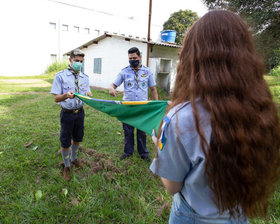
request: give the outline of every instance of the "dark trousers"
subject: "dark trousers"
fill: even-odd
[[[83,109],[82,110],[77,113],[77,114],[65,112],[61,111],[60,116],[61,129],[60,136],[61,147],[66,148],[70,147],[71,145],[71,139],[76,142],[82,142],[84,134],[84,121],[85,113]]]
[[[132,155],[134,151],[134,127],[131,126],[127,124],[123,123],[124,137],[124,153],[127,155]],[[138,152],[141,157],[148,157],[149,153],[146,147],[146,133],[138,129],[137,130],[137,148]]]

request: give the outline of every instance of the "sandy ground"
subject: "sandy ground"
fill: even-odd
[[[43,80],[37,79],[0,79],[0,82],[10,84],[24,84],[25,87],[48,87],[52,85],[48,82]]]

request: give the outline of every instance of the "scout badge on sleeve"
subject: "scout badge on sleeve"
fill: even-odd
[[[170,121],[170,117],[169,119],[166,115],[163,120],[163,122],[161,128],[161,133],[159,141],[159,148],[161,151],[164,145],[166,140],[165,131],[166,128]]]

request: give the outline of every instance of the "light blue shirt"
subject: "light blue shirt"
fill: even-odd
[[[138,71],[139,83],[137,84],[134,70],[129,66],[128,66],[121,71],[118,75],[113,83],[117,86],[120,86],[123,82],[124,84],[124,93],[123,100],[126,101],[147,101],[148,99],[148,89],[151,87],[156,86],[156,82],[155,81],[152,73],[149,68],[146,67],[142,65],[141,66]]]
[[[214,218],[229,218],[228,212],[222,215],[219,215],[219,211],[212,199],[214,195],[210,189],[207,182],[207,176],[205,172],[205,157],[200,144],[200,138],[196,130],[194,119],[190,102],[186,102],[171,109],[165,117],[161,128],[160,147],[162,145],[162,150],[158,149],[158,158],[154,159],[150,167],[153,173],[159,176],[175,182],[184,182],[181,192],[188,203],[199,215]],[[202,106],[198,99],[196,102],[199,113],[199,120],[206,139],[209,144],[212,128],[211,130],[210,115]]]
[[[52,88],[50,93],[53,94],[57,94],[59,95],[72,91],[75,93],[75,77],[73,73],[68,69],[58,72],[55,76],[53,82]],[[84,94],[85,96],[86,92],[90,92],[89,79],[87,75],[81,72],[79,72],[78,77],[79,93]],[[68,109],[75,109],[79,108],[83,106],[83,102],[75,97],[72,99],[69,98],[59,103],[63,108]]]

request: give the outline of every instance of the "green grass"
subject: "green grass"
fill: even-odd
[[[149,165],[140,158],[137,152],[128,160],[120,161],[119,158],[123,151],[123,134],[122,127],[119,121],[89,107],[85,106],[86,115],[85,122],[85,136],[82,144],[84,149],[77,155],[88,165],[80,170],[74,170],[71,182],[66,182],[62,179],[60,163],[62,159],[58,151],[60,147],[59,138],[60,125],[59,120],[60,107],[54,103],[53,96],[49,93],[51,86],[53,75],[44,75],[23,78],[18,76],[10,78],[0,77],[0,134],[1,138],[0,145],[0,223],[135,223],[139,224],[146,223],[167,223],[172,199],[165,190],[159,179],[150,172]],[[253,220],[250,222],[260,224],[267,223],[280,223],[280,190],[278,189],[272,200],[272,205],[270,209],[270,220]],[[114,99],[105,91],[92,89],[94,98]],[[278,88],[279,84],[278,79],[266,77],[271,86]],[[147,146],[152,155],[154,148],[151,138],[147,137]],[[37,200],[35,194],[38,190],[42,190],[42,198]],[[168,97],[161,93],[161,99],[168,99]],[[13,84],[14,79],[23,81]],[[122,96],[120,93],[116,99],[121,100]],[[28,148],[23,145],[33,142]],[[68,189],[65,196],[63,189]],[[279,96],[275,96],[275,100],[279,100]]]
[[[265,79],[270,87],[271,92],[273,96],[273,99],[276,103],[278,107],[279,112],[280,110],[280,76],[265,76]]]
[[[49,92],[51,87],[27,87],[23,84],[1,83],[1,92],[6,94],[0,94],[0,133],[1,137],[0,148],[0,223],[140,223],[167,223],[169,212],[166,208],[158,217],[157,213],[166,202],[171,203],[172,197],[167,194],[160,182],[149,170],[149,164],[143,161],[136,152],[131,159],[120,162],[119,158],[123,151],[123,133],[121,124],[118,120],[107,115],[96,111],[92,108],[85,106],[86,115],[85,122],[85,135],[83,145],[84,149],[91,149],[101,154],[99,160],[83,149],[79,155],[89,165],[82,169],[73,171],[73,179],[69,183],[62,180],[60,163],[62,159],[57,153],[60,147],[59,138],[60,125],[59,120],[60,107],[54,103],[53,97]],[[94,97],[99,98],[113,99],[107,92],[100,90],[92,90]],[[45,76],[41,77],[28,77],[25,81],[36,79],[38,85],[53,77]],[[92,165],[102,161],[100,170],[94,172]],[[149,137],[147,145],[152,154],[154,149],[151,139]],[[43,191],[41,200],[36,200],[35,194],[39,190]],[[27,148],[23,146],[32,141],[31,146]],[[66,188],[68,192],[65,196],[62,190]],[[121,99],[121,93],[117,99]],[[6,78],[0,77],[1,81]],[[18,79],[14,77],[10,80]]]

